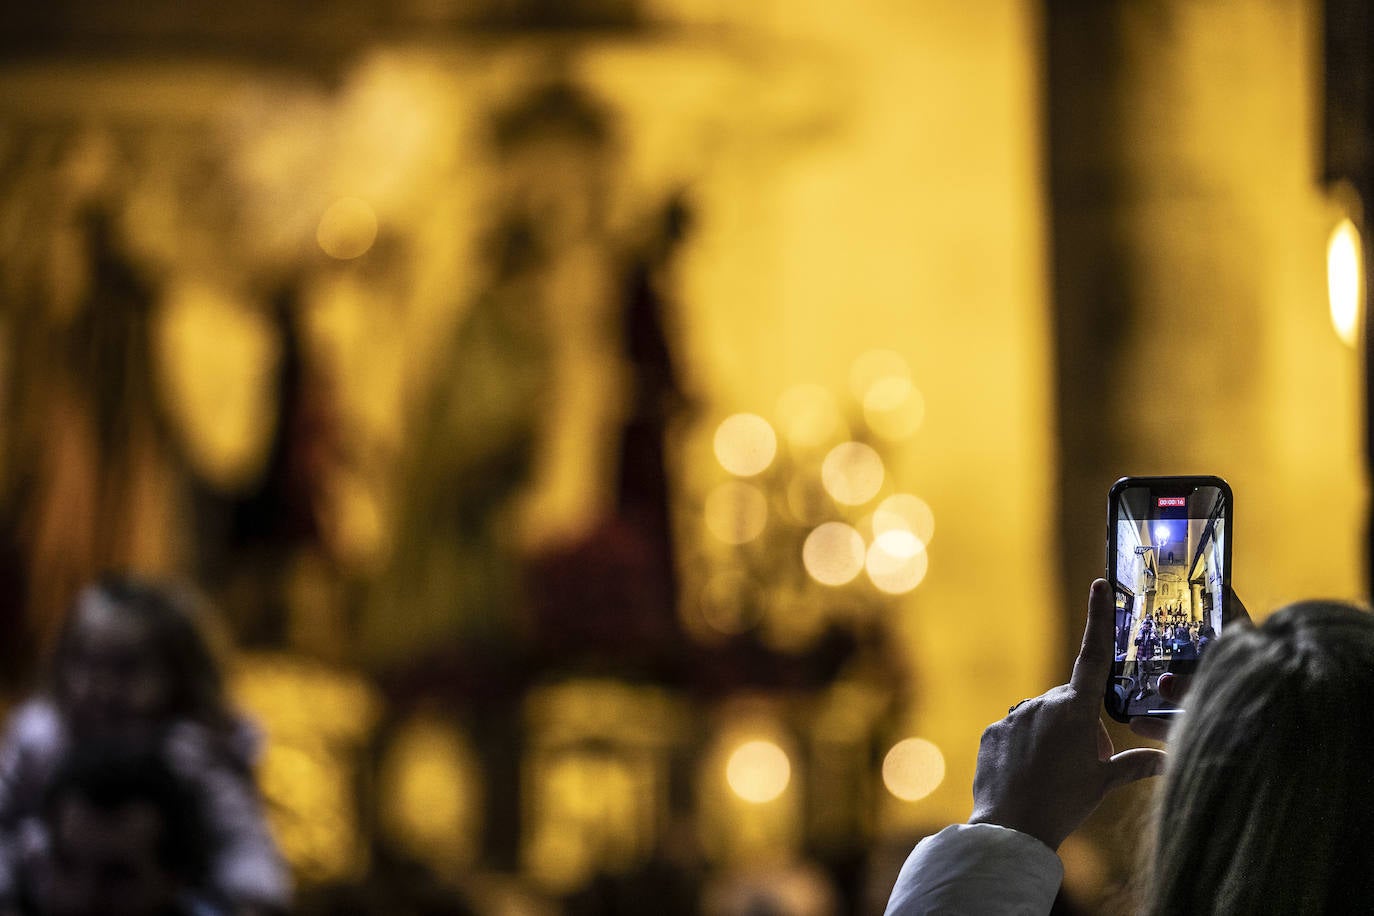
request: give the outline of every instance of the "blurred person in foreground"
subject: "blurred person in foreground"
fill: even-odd
[[[886,913],[1048,914],[1064,872],[1055,850],[1113,788],[1163,772],[1147,863],[1143,863],[1140,909],[1147,914],[1365,913],[1374,902],[1374,720],[1374,615],[1347,604],[1309,601],[1279,610],[1261,626],[1228,629],[1199,665],[1187,711],[1173,727],[1169,753],[1143,748],[1116,753],[1098,715],[1112,657],[1113,600],[1110,587],[1100,579],[1092,587],[1084,639],[1069,683],[1018,704],[983,733],[974,782],[974,810],[968,824],[951,826],[918,844],[899,873]],[[1136,731],[1159,734],[1158,720],[1137,720]]]
[[[148,747],[100,743],[76,745],[59,766],[45,794],[41,818],[45,829],[44,848],[34,853],[23,886],[24,911],[40,916],[223,916],[231,911],[225,903],[209,898],[204,891],[210,868],[209,832],[201,797],[189,782],[175,774],[163,755]]]
[[[44,688],[15,710],[0,748],[0,915],[13,908],[25,864],[46,841],[41,802],[62,759],[78,743],[114,741],[164,755],[168,766],[204,801],[209,857],[204,889],[209,897],[227,902],[236,914],[277,913],[290,907],[290,875],[268,831],[252,768],[259,743],[257,732],[228,706],[220,671],[196,603],[185,591],[126,575],[111,574],[80,592],[69,612],[52,657]]]

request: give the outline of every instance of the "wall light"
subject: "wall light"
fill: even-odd
[[[1332,231],[1327,250],[1328,285],[1331,318],[1336,333],[1347,346],[1355,347],[1358,341],[1364,290],[1364,275],[1361,240],[1359,230],[1351,219],[1345,218]]]

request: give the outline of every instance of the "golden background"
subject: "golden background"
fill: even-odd
[[[1255,613],[1303,596],[1361,596],[1365,510],[1359,353],[1332,328],[1327,245],[1359,201],[1323,180],[1320,4],[1298,0],[1133,3],[628,1],[558,4],[429,2],[226,6],[66,4],[49,13],[12,7],[0,81],[0,363],[4,535],[14,697],[75,584],[108,564],[193,579],[221,605],[239,642],[238,697],[271,736],[260,776],[307,909],[329,911],[319,887],[378,886],[401,860],[482,912],[639,912],[586,889],[665,861],[707,912],[742,912],[757,892],[786,912],[874,912],[914,837],[967,815],[978,734],[1011,703],[1062,681],[1077,641],[1088,582],[1102,571],[1105,492],[1124,474],[1216,473],[1235,490],[1234,583]],[[1065,850],[1068,893],[1099,907],[1129,870],[1142,795],[1107,806]],[[663,497],[645,522],[623,484],[626,432],[643,415],[663,444]],[[628,354],[626,281],[644,269],[671,361]],[[538,627],[596,604],[603,624],[566,656]],[[664,669],[638,659],[629,608],[655,610]],[[883,542],[882,499],[915,494],[935,521],[897,520]],[[832,631],[852,634],[842,665],[802,670]],[[752,650],[705,688],[694,666],[746,642]],[[865,554],[848,555],[848,529],[805,553],[809,533],[824,521],[853,525]],[[526,596],[527,571],[552,557],[565,586]],[[671,588],[633,578],[661,569],[635,551],[672,546]],[[271,511],[240,533],[235,522],[254,497]],[[781,658],[772,681],[750,665]],[[873,452],[830,450],[853,438]]]

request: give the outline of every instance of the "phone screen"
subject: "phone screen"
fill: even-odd
[[[1159,677],[1166,673],[1186,678],[1221,633],[1229,616],[1231,493],[1225,482],[1215,477],[1186,478],[1125,478],[1113,486],[1109,500],[1108,574],[1116,596],[1114,664],[1106,698],[1109,712],[1120,721],[1141,715],[1168,716],[1183,711],[1160,695]]]

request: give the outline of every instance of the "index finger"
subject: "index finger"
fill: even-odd
[[[1089,595],[1087,619],[1082,644],[1071,675],[1070,686],[1080,696],[1093,698],[1094,703],[1101,700],[1113,659],[1114,635],[1113,621],[1115,610],[1115,603],[1110,585],[1103,579],[1097,579],[1092,584]]]

